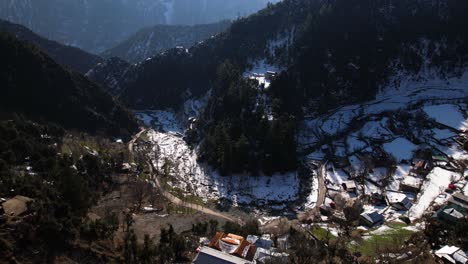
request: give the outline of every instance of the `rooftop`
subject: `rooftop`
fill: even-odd
[[[198,254],[195,258],[192,263],[195,264],[249,264],[253,262],[251,262],[245,259],[240,258],[218,250],[208,247],[202,247]]]
[[[361,218],[362,217],[371,223],[377,223],[383,221],[384,219],[383,215],[380,214],[376,211],[372,212],[368,212],[361,214]]]
[[[210,242],[209,245],[210,248],[221,251],[228,254],[234,255],[238,257],[243,258],[247,260],[252,260],[255,255],[256,248],[251,242],[247,241],[244,237],[233,234],[228,234],[220,232],[217,232]]]

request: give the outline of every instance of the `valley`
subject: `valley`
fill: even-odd
[[[467,264],[468,257],[468,33],[461,29],[468,27],[468,2],[460,0],[331,0],[273,0],[219,0],[58,1],[0,0],[0,35],[0,263],[61,263],[196,264],[230,263],[234,264],[385,263]]]
[[[280,175],[242,175],[222,176],[214,169],[197,159],[197,148],[184,141],[185,131],[189,130],[206,100],[188,100],[181,112],[156,110],[139,111],[135,114],[150,128],[145,135],[152,149],[148,156],[155,168],[165,174],[160,176],[162,188],[188,202],[200,206],[228,212],[231,207],[237,207],[254,215],[264,230],[274,230],[279,224],[314,230],[318,224],[320,230],[328,230],[332,238],[347,232],[336,224],[335,218],[340,218],[344,208],[360,204],[364,212],[377,212],[383,216],[384,224],[376,228],[363,225],[356,227],[362,233],[355,240],[393,232],[409,221],[413,223],[403,228],[407,234],[424,231],[425,217],[446,204],[452,193],[468,191],[466,161],[468,154],[465,148],[468,127],[466,87],[468,80],[468,74],[462,76],[444,80],[428,77],[424,80],[413,81],[413,75],[400,80],[400,86],[387,88],[374,100],[360,104],[341,107],[325,114],[306,118],[298,131],[299,149],[303,166],[308,166],[308,174],[300,177],[296,171]],[[407,201],[403,208],[394,206],[401,201]],[[420,162],[428,167],[420,171]],[[297,226],[298,220],[308,223]],[[345,184],[353,184],[348,191]]]

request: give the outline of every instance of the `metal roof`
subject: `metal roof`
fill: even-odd
[[[218,250],[207,247],[202,247],[200,251],[193,261],[192,263],[195,264],[251,264],[252,262],[223,252]]]

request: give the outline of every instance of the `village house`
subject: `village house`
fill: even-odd
[[[460,264],[464,264],[468,263],[468,253],[459,248],[454,246],[449,246],[447,245],[434,252],[434,254],[444,262],[447,263]]]
[[[271,235],[265,234],[260,237],[253,235],[247,236],[247,240],[251,243],[257,248],[255,256],[255,260],[259,263],[272,263],[270,262],[277,263],[275,262],[282,263],[286,263],[289,255],[286,253],[279,252],[278,249],[272,247],[274,242],[271,239]]]
[[[271,249],[258,248],[255,256],[256,262],[257,263],[288,263],[288,260],[289,254],[282,252],[277,252],[277,250],[273,248]]]
[[[403,193],[391,192],[387,192],[386,196],[387,204],[391,206],[397,210],[408,210],[411,208],[412,204],[408,197],[404,194]]]
[[[448,159],[444,156],[439,155],[436,155],[432,156],[432,158],[434,165],[441,166],[446,166],[448,163]]]
[[[243,237],[233,234],[226,234],[221,232],[217,232],[208,245],[208,247],[204,246],[200,249],[198,254],[193,261],[193,263],[200,264],[211,264],[224,263],[245,264],[252,263],[256,253],[256,246],[254,245]]]
[[[450,204],[459,206],[465,209],[466,210],[468,210],[468,196],[465,195],[459,192],[455,193],[449,198],[448,203]]]
[[[349,193],[356,193],[357,189],[357,185],[356,185],[355,181],[349,180],[342,183],[342,185],[343,189]]]
[[[366,212],[361,214],[360,217],[360,223],[369,227],[374,227],[374,226],[382,224],[384,222],[384,218],[382,214],[380,214],[376,211],[372,211],[374,212]]]
[[[449,205],[444,207],[437,212],[437,216],[439,219],[447,221],[452,223],[456,223],[466,218],[467,213],[465,209],[459,206],[455,205]]]
[[[400,191],[415,192],[419,192],[420,189],[423,182],[424,181],[420,178],[412,176],[406,176],[400,184]]]
[[[269,249],[272,247],[273,243],[272,239],[271,241],[271,236],[267,234],[265,234],[260,237],[253,235],[248,235],[246,239],[258,249],[259,248]]]

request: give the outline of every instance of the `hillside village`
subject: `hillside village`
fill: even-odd
[[[406,85],[379,95],[376,100],[363,104],[343,107],[322,116],[306,118],[298,136],[301,143],[300,153],[307,153],[302,161],[308,172],[307,178],[298,174],[265,176],[241,176],[224,177],[204,164],[198,162],[196,150],[184,142],[185,126],[190,129],[205,101],[191,99],[183,112],[178,114],[170,111],[146,111],[138,113],[143,122],[157,129],[147,133],[157,157],[152,162],[162,170],[171,160],[173,171],[168,172],[166,187],[185,198],[194,195],[206,207],[225,205],[247,209],[255,214],[267,237],[281,237],[285,231],[280,231],[279,224],[291,226],[310,233],[314,239],[330,241],[346,233],[355,232],[349,242],[364,251],[368,257],[373,255],[377,249],[369,249],[368,243],[377,237],[390,237],[394,235],[409,238],[411,234],[425,231],[429,221],[457,224],[467,220],[468,212],[468,174],[467,165],[468,127],[466,95],[464,85],[466,75],[443,83],[439,80],[428,80],[424,85],[414,86],[409,79]],[[194,263],[202,263],[205,255],[230,258],[224,253],[237,255],[216,245],[202,243],[199,256]],[[451,245],[446,245],[433,256],[448,259],[466,258],[466,252]],[[269,82],[276,74],[272,71],[251,73],[244,77],[259,81],[259,89],[268,89]],[[407,252],[393,254],[390,258],[407,259],[414,257]],[[271,249],[260,247],[260,255]],[[269,256],[285,257],[281,253],[274,254]],[[257,255],[257,263],[269,263],[261,261]],[[249,261],[254,261],[252,253]],[[280,252],[287,252],[284,247]]]
[[[120,1],[96,0],[65,4],[58,1],[0,0],[0,17],[32,27],[0,20],[0,103],[0,263],[19,264],[48,263],[60,264],[103,263],[147,264],[153,263],[234,264],[383,263],[468,264],[468,34],[463,29],[467,28],[468,1],[464,0],[355,0],[317,1],[309,0],[184,0]],[[203,25],[194,23],[209,23],[228,18],[235,20]],[[34,19],[50,17],[50,9],[58,15],[38,22]],[[75,47],[101,53],[95,55]]]

